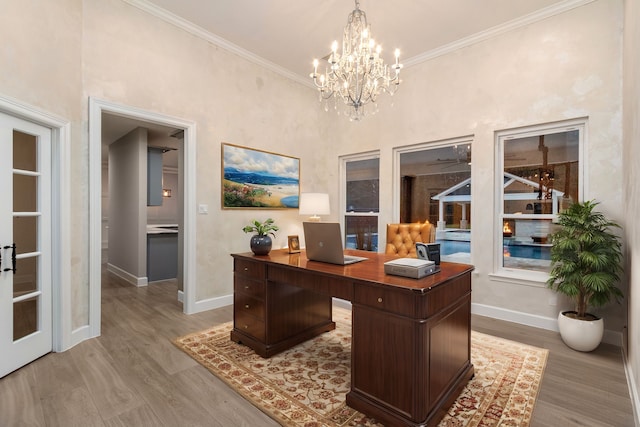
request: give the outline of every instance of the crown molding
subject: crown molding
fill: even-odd
[[[542,20],[568,11],[596,1],[597,0],[567,0],[539,10],[533,13],[518,18],[482,31],[448,44],[409,58],[404,61],[404,66],[409,67],[472,45],[534,23]]]
[[[216,45],[247,60],[272,71],[280,75],[309,87],[314,87],[307,77],[307,79],[257,55],[211,32],[152,3],[147,0],[122,0],[125,2],[184,30],[193,35]]]
[[[598,0],[566,0],[539,10],[535,12],[466,37],[407,59],[403,63],[404,67],[410,67],[503,34],[522,27],[591,3]],[[125,2],[184,30],[215,45],[280,75],[308,87],[316,88],[308,79],[263,58],[174,14],[146,0],[122,0]]]

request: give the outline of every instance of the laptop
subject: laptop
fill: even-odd
[[[364,257],[345,255],[342,243],[342,235],[339,223],[327,222],[303,222],[303,229],[305,238],[307,258],[310,260],[342,265],[347,265],[369,259]]]

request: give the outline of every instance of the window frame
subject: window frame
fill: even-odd
[[[340,210],[340,216],[339,220],[342,232],[343,247],[346,247],[346,216],[360,217],[367,216],[377,218],[378,252],[381,250],[381,246],[380,236],[384,236],[381,234],[380,213],[380,207],[378,212],[348,212],[346,208],[347,184],[347,164],[350,162],[378,159],[378,181],[381,182],[380,173],[380,150],[373,150],[365,152],[339,156],[340,166],[339,170],[340,178],[339,206]],[[380,187],[378,197],[380,198]],[[380,205],[380,199],[377,203]]]
[[[549,220],[554,224],[557,220],[557,213],[551,214],[504,214],[504,207],[504,144],[510,140],[578,130],[578,201],[583,201],[586,187],[585,160],[585,154],[587,150],[588,132],[588,121],[586,117],[563,121],[529,126],[525,127],[503,130],[495,132],[495,196],[494,219],[494,266],[493,273],[489,275],[494,280],[529,286],[545,287],[550,273],[540,271],[521,269],[510,267],[504,267],[503,236],[503,221],[516,219]]]
[[[399,222],[400,217],[401,189],[401,159],[403,154],[429,150],[433,150],[461,145],[469,145],[472,153],[472,164],[470,168],[471,188],[471,203],[473,204],[474,193],[473,188],[474,167],[473,164],[473,150],[475,139],[475,134],[470,134],[457,137],[397,147],[393,147],[392,154],[393,159],[392,174],[392,222]],[[472,265],[474,258],[473,241],[475,237],[474,227],[472,226],[470,230],[470,246],[469,261]],[[469,222],[473,224],[473,209],[469,210]],[[431,224],[436,228],[436,237],[438,234],[438,223]],[[447,261],[446,255],[442,255],[443,261]]]

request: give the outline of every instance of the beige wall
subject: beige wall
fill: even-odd
[[[88,220],[88,157],[86,127],[82,124],[87,102],[82,97],[82,0],[60,0],[44,2],[40,0],[3,1],[0,17],[0,67],[0,93],[67,120],[71,123],[70,172],[72,179],[70,214],[74,232],[69,236],[71,251],[71,305],[73,309],[73,329],[87,324],[88,300]]]
[[[380,103],[380,113],[373,119],[359,123],[339,122],[335,150],[337,155],[381,149],[381,200],[392,200],[392,148],[473,134],[472,190],[474,201],[483,200],[472,205],[472,261],[476,268],[473,278],[473,303],[555,319],[564,302],[552,306],[556,296],[541,283],[537,285],[519,285],[490,278],[494,268],[494,241],[495,196],[494,155],[495,131],[588,116],[589,124],[586,151],[585,198],[602,201],[601,209],[619,222],[625,222],[620,206],[623,202],[623,164],[621,126],[621,45],[623,9],[621,0],[601,0],[403,70],[403,84],[391,100],[383,98]],[[622,333],[626,315],[618,305],[597,312],[606,314],[606,329]],[[383,224],[392,220],[392,205],[381,206],[381,220]],[[332,183],[334,193],[338,188],[338,181]]]
[[[638,167],[640,163],[640,119],[640,69],[640,3],[635,0],[625,0],[624,60],[624,113],[623,117],[624,161],[623,169],[624,173],[624,189],[625,199],[623,204],[626,218],[626,226],[624,232],[626,240],[626,274],[628,281],[628,333],[627,352],[632,381],[631,387],[634,393],[633,397],[637,406],[638,400],[638,390],[640,386],[640,294],[638,290],[640,286],[640,224],[638,220],[640,211],[640,171]]]

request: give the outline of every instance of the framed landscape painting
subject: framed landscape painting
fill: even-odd
[[[276,209],[288,209],[299,208],[299,192],[300,162],[299,158],[223,143],[222,148],[222,209],[241,208]]]

